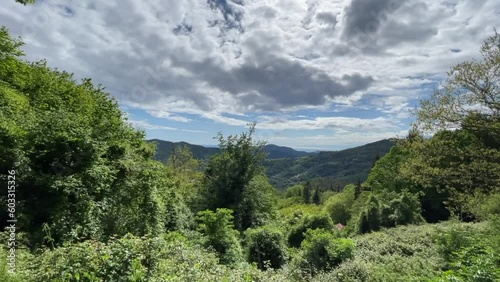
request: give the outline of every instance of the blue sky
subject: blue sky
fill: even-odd
[[[23,38],[28,60],[47,59],[49,66],[75,73],[76,78],[90,77],[95,83],[101,83],[116,100],[134,126],[146,131],[147,137],[175,141],[185,141],[196,144],[215,144],[214,136],[220,131],[227,135],[244,131],[247,123],[257,121],[256,138],[280,145],[311,150],[335,150],[393,137],[404,136],[412,119],[409,110],[417,108],[419,99],[426,98],[446,76],[446,71],[456,63],[479,57],[479,48],[484,39],[493,34],[493,28],[500,28],[500,2],[495,0],[462,1],[456,0],[217,0],[150,1],[118,0],[101,1],[41,0],[34,5],[24,7],[13,0],[2,0],[0,11],[0,24],[8,27],[12,34]]]

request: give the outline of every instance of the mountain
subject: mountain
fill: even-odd
[[[376,142],[353,148],[337,151],[320,152],[297,158],[267,160],[265,164],[266,168],[266,173],[271,183],[277,188],[283,188],[309,180],[317,178],[322,178],[320,182],[324,186],[327,181],[329,186],[338,185],[342,187],[347,184],[366,180],[376,156],[381,157],[389,152],[390,148],[395,144],[395,140],[382,140]]]
[[[203,160],[208,158],[210,156],[219,152],[219,148],[215,147],[207,147],[198,145],[194,145],[189,143],[183,142],[173,142],[156,139],[152,139],[147,142],[153,142],[157,144],[157,151],[154,159],[164,162],[168,159],[173,149],[178,146],[188,146],[192,153],[195,158]],[[309,155],[311,154],[303,151],[298,151],[288,147],[280,146],[269,144],[264,147],[264,151],[268,153],[268,159],[295,158]]]
[[[277,188],[283,188],[309,180],[313,179],[317,180],[315,184],[328,188],[339,185],[342,187],[347,184],[366,180],[376,156],[381,157],[389,152],[390,148],[395,144],[395,140],[383,140],[353,148],[337,151],[324,151],[309,153],[271,144],[264,147],[264,151],[269,153],[267,162],[265,162],[266,172],[270,182]],[[205,160],[210,156],[219,152],[218,148],[200,146],[191,144],[184,142],[174,142],[155,139],[147,141],[157,143],[157,151],[154,158],[159,161],[166,162],[174,147],[184,145],[189,147],[194,157],[201,160]]]
[[[152,139],[147,142],[156,143],[157,147],[156,153],[154,159],[162,162],[166,162],[175,147],[182,146],[187,146],[192,153],[194,158],[198,159],[203,160],[210,156],[219,152],[219,148],[214,148],[191,144],[186,142],[173,142],[156,139]]]
[[[264,147],[264,151],[268,153],[268,159],[294,158],[306,156],[312,154],[302,151],[297,151],[291,148],[287,147],[274,145],[273,144],[269,144]]]

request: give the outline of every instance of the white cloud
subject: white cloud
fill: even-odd
[[[105,86],[125,108],[143,110],[155,117],[177,122],[195,122],[193,115],[209,119],[218,123],[236,126],[245,126],[244,114],[266,115],[266,111],[291,115],[299,109],[318,110],[318,116],[327,108],[339,112],[357,107],[375,112],[379,119],[330,118],[326,117],[291,119],[281,122],[265,118],[259,126],[270,129],[289,129],[350,128],[403,130],[406,126],[400,122],[408,118],[408,110],[412,102],[426,94],[420,88],[443,79],[449,67],[463,60],[479,57],[479,47],[484,39],[493,33],[493,27],[500,28],[500,2],[496,0],[426,0],[402,1],[400,7],[391,12],[373,28],[366,45],[356,44],[356,27],[366,28],[373,15],[389,7],[391,0],[258,0],[235,1],[161,0],[144,1],[122,0],[99,1],[95,0],[81,1],[46,0],[31,6],[23,6],[12,0],[5,0],[0,7],[0,25],[6,25],[14,35],[23,37],[26,44],[24,48],[30,60],[46,58],[49,65],[75,73],[77,77],[89,77]]]
[[[128,122],[138,129],[149,130],[178,130],[177,128],[169,127],[168,126],[156,125],[152,124],[145,120],[128,120]]]

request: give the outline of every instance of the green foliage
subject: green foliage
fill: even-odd
[[[94,86],[88,78],[76,83],[71,74],[47,68],[46,62],[26,63],[18,57],[23,54],[18,49],[22,42],[10,38],[6,29],[2,27],[0,34],[0,155],[8,157],[0,159],[0,171],[4,174],[7,170],[16,169],[18,173],[16,180],[18,186],[16,197],[24,200],[17,204],[18,227],[27,232],[33,247],[40,246],[43,242],[45,235],[41,227],[45,224],[51,229],[55,245],[88,239],[107,239],[111,234],[123,235],[129,232],[137,235],[162,233],[165,214],[164,197],[172,183],[164,176],[162,164],[150,160],[154,153],[154,146],[147,144],[144,139],[144,133],[136,130],[127,123],[116,102],[99,86]],[[0,196],[0,201],[4,202],[5,194]]]
[[[419,145],[414,147],[414,157],[404,165],[402,173],[408,176],[416,183],[427,189],[434,189],[449,194],[448,207],[458,215],[470,214],[474,212],[468,204],[477,196],[482,194],[486,196],[500,192],[499,182],[500,178],[499,156],[500,152],[498,149],[488,148],[472,132],[465,130],[456,130],[454,131],[442,131],[438,133],[429,140]]]
[[[329,214],[332,219],[334,223],[340,223],[344,225],[351,219],[352,213],[352,207],[355,200],[354,195],[354,189],[353,184],[345,188],[343,192],[337,194],[329,198],[325,203],[324,211]]]
[[[181,206],[181,210],[185,207],[184,203],[188,205],[194,211],[198,211],[202,201],[200,198],[200,191],[203,174],[200,170],[200,162],[193,157],[193,155],[187,146],[178,146],[172,148],[172,152],[166,163],[166,176],[171,179],[174,185],[170,192],[170,198],[175,198],[174,205]]]
[[[269,266],[274,269],[281,268],[286,263],[287,257],[287,248],[283,234],[279,229],[268,227],[259,227],[261,228],[247,230],[245,240],[249,262],[255,262],[259,268],[264,270]]]
[[[468,210],[469,210],[478,218],[482,220],[486,220],[492,216],[496,216],[500,215],[500,192],[485,193],[477,192],[471,197],[468,197],[465,204]]]
[[[320,205],[321,203],[321,195],[319,189],[320,188],[316,188],[313,195],[312,202],[317,205]]]
[[[422,129],[433,132],[440,131],[432,139],[418,147],[416,157],[412,162],[408,164],[407,175],[411,175],[413,180],[427,187],[437,186],[450,192],[450,206],[454,212],[461,216],[466,215],[478,216],[466,205],[476,193],[489,194],[498,193],[500,189],[500,135],[500,104],[498,78],[500,74],[500,36],[495,30],[495,34],[486,40],[481,48],[482,60],[478,61],[467,61],[456,65],[449,71],[447,80],[441,89],[435,91],[429,99],[421,101],[421,106],[417,113],[417,126]],[[448,130],[452,128],[460,130]]]
[[[178,233],[170,233],[156,238],[128,236],[120,239],[113,238],[106,244],[94,241],[90,241],[59,247],[54,250],[45,250],[34,256],[18,251],[16,272],[13,276],[5,273],[3,263],[0,267],[0,275],[1,281],[11,282],[26,281],[33,282],[58,281],[62,282],[121,281],[149,281],[153,282],[168,281],[263,281],[279,281],[284,282],[289,280],[283,272],[271,270],[263,272],[247,264],[239,264],[231,268],[220,264],[215,254],[191,242]],[[3,249],[0,249],[0,258],[2,262],[6,253]]]
[[[375,166],[371,170],[365,185],[370,187],[372,191],[394,191],[398,192],[405,188],[408,188],[409,184],[407,179],[401,174],[400,168],[402,164],[406,162],[409,157],[409,153],[408,149],[398,144],[391,148],[390,152],[376,162]]]
[[[275,190],[269,183],[266,177],[262,175],[260,175],[253,178],[250,182],[244,189],[242,195],[242,199],[238,206],[238,214],[237,212],[238,219],[236,220],[239,230],[246,230],[247,228],[259,226],[263,225],[276,218],[276,213],[277,198]]]
[[[301,255],[298,263],[302,269],[305,269],[313,275],[317,274],[320,270],[330,270],[339,265],[344,261],[353,257],[353,253],[355,248],[355,244],[352,239],[341,238],[337,238],[329,231],[322,229],[317,229],[313,230],[308,230],[305,234],[305,239],[301,245]]]
[[[447,263],[444,268],[445,272],[433,281],[485,281],[483,282],[498,281],[500,278],[500,254],[495,250],[498,250],[498,241],[500,232],[496,229],[492,229],[493,232],[487,237],[482,234],[478,234],[470,229],[457,229],[446,232],[440,233],[435,236],[439,251]]]
[[[226,140],[220,132],[218,137],[221,153],[213,156],[210,160],[205,171],[203,197],[205,200],[205,206],[207,209],[228,208],[235,210],[236,227],[241,228],[249,223],[240,221],[245,216],[239,213],[238,205],[244,205],[251,208],[252,204],[244,203],[245,196],[254,196],[259,193],[252,187],[245,189],[256,176],[263,174],[264,170],[262,163],[266,157],[262,150],[264,142],[254,142],[251,137],[255,131],[255,124],[250,124],[249,131],[242,133],[238,136],[230,135]],[[251,201],[256,202],[252,199],[248,199]],[[249,210],[244,212],[248,214]]]
[[[302,197],[304,188],[303,185],[297,184],[286,189],[285,192],[285,198],[298,197]]]
[[[379,231],[381,224],[381,219],[380,204],[377,198],[372,194],[369,198],[366,204],[365,210],[361,212],[359,220],[358,227],[360,233],[367,233],[373,231]]]
[[[376,142],[353,148],[334,152],[321,152],[302,157],[281,159],[268,160],[265,162],[266,172],[271,184],[278,188],[284,188],[305,182],[317,178],[322,178],[327,183],[318,182],[313,185],[320,184],[320,188],[325,190],[330,189],[337,186],[343,187],[350,183],[355,183],[358,179],[365,180],[369,173],[373,162],[373,157],[378,151],[381,156],[386,154],[394,144],[394,140],[383,140]]]
[[[198,212],[199,230],[206,238],[204,245],[215,250],[222,264],[233,264],[242,260],[242,250],[238,239],[239,233],[234,229],[233,220],[233,210],[223,209],[218,209],[214,212],[209,210]]]
[[[184,231],[188,230],[193,229],[194,225],[194,216],[192,212],[189,208],[175,192],[172,190],[167,193],[164,205],[165,205],[165,225],[164,227],[166,231]]]
[[[331,219],[328,215],[323,213],[311,215],[309,216],[305,216],[296,224],[292,227],[290,232],[288,236],[288,246],[296,248],[300,246],[305,237],[306,230],[312,229],[316,229],[333,230],[333,223]]]
[[[303,197],[304,203],[307,204],[311,203],[312,190],[312,186],[310,182],[311,181],[307,181],[304,186],[302,195]]]
[[[366,204],[364,209],[361,213],[358,220],[358,231],[361,233],[365,233],[373,231],[377,231],[382,227],[394,227],[399,225],[414,224],[423,222],[421,211],[420,203],[418,196],[407,191],[403,191],[400,193],[391,193],[371,194]]]

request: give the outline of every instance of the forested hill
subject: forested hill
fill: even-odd
[[[394,141],[388,140],[383,140],[357,147],[339,151],[325,151],[317,153],[309,153],[295,150],[291,148],[272,145],[266,145],[263,150],[268,153],[268,159],[265,164],[266,169],[266,173],[271,183],[277,188],[284,188],[298,183],[316,178],[323,178],[321,181],[326,188],[331,185],[344,187],[347,183],[353,183],[366,180],[371,167],[376,157],[380,157],[389,152],[390,148],[394,145]],[[149,141],[157,144],[157,149],[154,159],[165,162],[168,158],[175,147],[184,145],[188,147],[195,158],[203,160],[210,156],[219,152],[219,148],[212,148],[191,144],[184,142],[174,142],[155,139]]]
[[[192,153],[194,158],[201,160],[203,160],[210,156],[219,152],[219,148],[206,147],[198,145],[191,144],[186,142],[172,142],[163,140],[153,139],[147,142],[157,143],[157,150],[154,158],[159,161],[164,162],[168,159],[174,148],[180,146],[187,146]],[[314,154],[302,151],[298,151],[288,147],[273,145],[274,144],[269,144],[264,147],[264,151],[268,154],[268,159],[293,158],[300,157],[309,155]]]
[[[326,188],[339,185],[343,188],[345,184],[365,181],[374,162],[375,158],[384,156],[391,148],[395,144],[395,140],[382,140],[376,142],[353,148],[337,151],[326,151],[299,158],[291,159],[284,159],[268,160],[265,165],[267,175],[271,184],[278,188],[283,188],[315,178],[323,178],[321,184]]]

